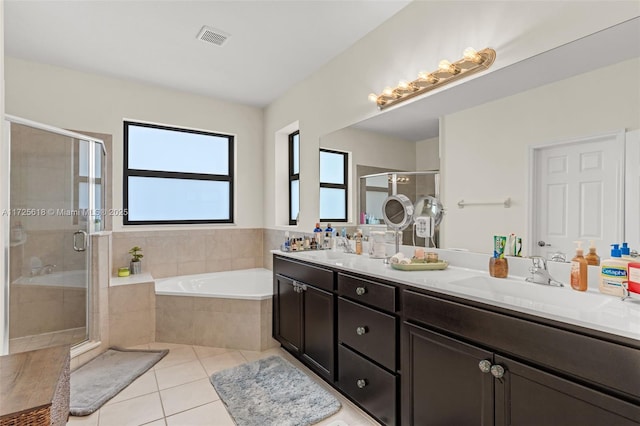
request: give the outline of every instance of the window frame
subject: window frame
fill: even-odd
[[[124,211],[123,220],[123,225],[171,225],[194,224],[225,224],[234,223],[234,203],[235,199],[234,188],[234,180],[235,172],[234,168],[235,136],[233,135],[173,126],[148,123],[129,120],[123,120],[123,144],[124,148],[123,159],[123,207]],[[168,178],[173,179],[186,179],[202,181],[220,181],[229,183],[229,219],[200,219],[166,220],[129,220],[128,177]],[[164,171],[136,169],[129,169],[129,126],[135,126],[202,135],[226,138],[228,142],[228,175],[199,173]]]
[[[349,153],[347,152],[328,149],[320,147],[319,152],[325,152],[333,154],[338,154],[343,156],[343,180],[344,184],[324,183],[319,179],[319,188],[344,189],[345,207],[344,218],[319,218],[320,222],[333,222],[344,223],[348,222],[349,198],[348,177],[349,173],[348,169],[349,161]]]
[[[291,189],[293,181],[298,181],[298,186],[300,183],[300,178],[299,174],[300,170],[298,170],[298,173],[294,173],[294,151],[293,147],[294,143],[294,139],[297,134],[298,138],[298,169],[300,169],[300,163],[299,159],[300,149],[300,133],[298,129],[288,135],[289,168],[288,191],[289,196],[288,201],[289,208],[288,209],[288,221],[289,225],[297,225],[297,220],[292,218],[292,191]],[[298,215],[300,206],[298,204]],[[299,200],[299,193],[298,198]]]

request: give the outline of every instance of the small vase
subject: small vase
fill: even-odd
[[[141,261],[131,261],[130,264],[130,268],[131,274],[140,274],[142,271],[141,265]]]

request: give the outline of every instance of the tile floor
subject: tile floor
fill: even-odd
[[[318,424],[318,426],[369,426],[378,424],[283,350],[278,348],[261,352],[243,351],[219,348],[174,344],[153,343],[134,347],[142,349],[154,349],[167,348],[171,350],[161,361],[90,416],[82,417],[70,417],[68,425],[75,426],[134,426],[138,425],[159,426],[192,426],[205,425],[218,426],[235,425],[208,379],[210,375],[218,371],[275,354],[283,357],[304,371],[311,377],[336,396],[343,406],[339,412]]]

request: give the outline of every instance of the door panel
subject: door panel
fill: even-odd
[[[276,304],[277,305],[276,332],[274,337],[290,350],[298,352],[301,346],[301,315],[300,294],[295,291],[292,280],[278,275],[276,275],[275,295],[277,299]]]
[[[626,151],[625,156],[626,160],[625,175],[625,239],[633,249],[640,250],[640,221],[639,217],[640,207],[640,130],[636,130],[626,133]]]
[[[592,389],[503,357],[495,356],[495,363],[505,367],[506,373],[503,378],[495,380],[496,425],[536,426],[541,425],[613,425],[620,426],[640,424],[640,407],[609,396]]]
[[[335,372],[334,367],[334,307],[333,294],[307,285],[304,294],[304,328],[303,357],[313,364],[320,374],[333,381]]]
[[[560,251],[565,253],[569,259],[576,250],[573,241],[581,240],[586,249],[589,240],[593,240],[599,253],[603,255],[609,252],[609,243],[622,240],[623,234],[622,211],[624,203],[624,187],[622,175],[624,168],[624,133],[618,133],[586,138],[535,149],[534,203],[532,214],[537,218],[533,232],[533,253],[550,258],[553,253]],[[541,248],[535,242],[543,241],[549,245]]]

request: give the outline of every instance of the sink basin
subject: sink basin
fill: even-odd
[[[591,311],[600,309],[604,306],[617,300],[617,299],[599,294],[586,292],[578,292],[566,287],[555,287],[531,283],[521,280],[507,278],[503,279],[486,276],[476,276],[453,281],[449,284],[453,286],[465,287],[465,293],[472,293],[477,296],[499,301],[513,305],[537,309],[543,307],[547,310],[555,310],[563,312],[570,311]]]

